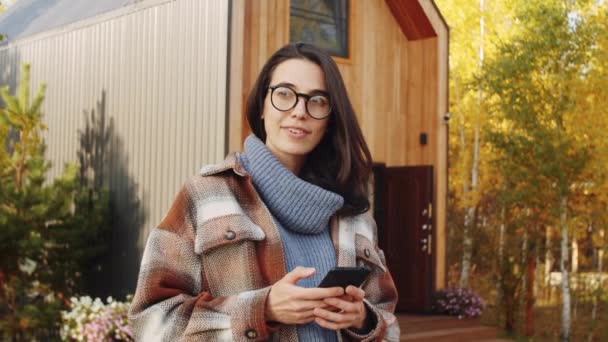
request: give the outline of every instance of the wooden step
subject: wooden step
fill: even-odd
[[[442,342],[460,342],[479,341],[496,339],[498,332],[498,328],[479,326],[477,327],[457,328],[423,332],[402,334],[400,340],[403,341],[412,341],[421,342],[425,341]]]
[[[478,318],[457,319],[458,317],[433,315],[418,315],[398,314],[397,317],[401,330],[401,341],[408,341],[458,342],[479,341],[502,341],[497,339],[498,331],[497,327],[483,326]]]
[[[451,316],[427,315],[428,316],[420,315],[403,315],[401,314],[397,316],[402,332],[409,333],[413,333],[439,330],[444,329],[449,329],[473,327],[477,327],[481,325],[478,318],[459,319]]]

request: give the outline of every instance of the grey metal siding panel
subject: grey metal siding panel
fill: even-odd
[[[46,99],[43,108],[45,121],[49,129],[44,135],[47,146],[47,157],[54,163],[48,177],[56,177],[61,173],[65,162],[76,162],[79,145],[78,132],[85,127],[85,111],[89,119],[92,110],[99,116],[97,105],[105,91],[105,106],[106,128],[113,128],[112,142],[107,146],[108,158],[105,180],[111,190],[118,224],[114,227],[115,251],[118,255],[112,266],[114,292],[130,292],[135,284],[138,264],[149,230],[160,222],[184,181],[197,172],[201,165],[220,161],[224,158],[225,125],[228,1],[188,0],[163,1],[153,0],[119,9],[116,15],[108,14],[54,31],[42,33],[0,48],[0,84],[15,86],[20,63],[31,62],[32,94],[41,82],[47,83]],[[144,215],[143,220],[135,222],[138,227],[129,227],[137,213],[129,212],[134,208]]]

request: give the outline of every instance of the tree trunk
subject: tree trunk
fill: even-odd
[[[459,287],[464,288],[468,287],[468,280],[471,266],[472,246],[473,241],[471,235],[472,226],[475,221],[474,214],[475,216],[475,211],[474,207],[469,207],[466,209],[465,218],[463,236],[463,251],[461,265],[462,265],[461,270],[459,282]]]
[[[460,279],[459,286],[463,288],[468,286],[468,281],[471,263],[472,246],[473,242],[471,234],[472,227],[476,221],[476,212],[474,203],[466,208],[463,236],[463,249]],[[480,85],[478,89],[478,110],[475,124],[474,143],[474,149],[473,162],[471,168],[471,192],[476,193],[478,182],[480,138],[480,122],[483,99],[483,93]],[[479,65],[479,69],[482,70],[484,59],[484,46],[485,26],[484,17],[485,5],[484,0],[480,0],[480,30]]]
[[[596,320],[597,318],[597,303],[599,300],[600,295],[604,286],[604,279],[603,275],[604,271],[604,231],[602,228],[600,231],[600,241],[601,245],[597,252],[597,287],[595,293],[595,298],[593,301],[593,310],[591,314],[591,319]]]
[[[590,329],[587,341],[589,342],[593,341],[596,324],[598,318],[598,314],[597,305],[600,298],[599,298],[603,288],[603,257],[604,235],[604,229],[601,229],[599,233],[600,235],[600,246],[597,250],[597,269],[596,286],[593,301],[591,316],[591,324],[592,328]]]
[[[530,253],[533,251],[529,251],[527,256],[526,275],[526,285],[525,292],[526,290],[525,319],[525,335],[529,337],[534,336],[534,312],[535,298],[534,294],[536,262],[535,258],[535,253]]]
[[[528,254],[528,233],[526,229],[523,236],[521,259],[519,265],[521,265],[523,269],[522,277],[521,282],[521,289],[525,292],[527,288],[527,273],[526,269]],[[518,297],[519,303],[519,308],[525,307],[526,299],[525,295],[521,295]]]
[[[497,297],[496,301],[497,305],[502,302],[503,298],[503,287],[502,285],[503,281],[502,270],[504,259],[504,239],[506,224],[506,207],[503,202],[501,209],[501,223],[499,229],[498,254],[498,260],[496,289]]]
[[[561,286],[562,292],[562,304],[561,331],[561,342],[569,341],[570,337],[570,330],[571,320],[570,316],[571,312],[570,301],[570,297],[569,276],[567,267],[568,259],[568,237],[567,214],[567,197],[564,195],[560,195],[560,216],[561,238],[561,249],[560,268],[562,276]]]
[[[571,281],[570,287],[576,289],[581,286],[584,288],[585,284],[580,282],[577,276],[578,268],[578,264],[579,254],[578,245],[575,235],[572,239],[571,250],[571,255],[572,253],[570,276]],[[579,300],[577,295],[572,298],[572,317],[575,321],[577,318]]]
[[[597,304],[599,300],[599,297],[603,288],[603,258],[604,254],[603,247],[605,242],[604,239],[604,229],[601,229],[599,233],[600,235],[600,241],[601,245],[597,252],[598,253],[597,264],[597,287],[595,290],[595,294],[593,303],[592,314],[592,319],[594,322],[597,318]]]
[[[572,242],[572,251],[571,272],[574,277],[574,274],[578,272],[578,268],[579,252],[577,239],[573,237]]]
[[[553,243],[552,238],[551,227],[546,225],[545,244],[545,264],[544,275],[545,297],[550,302],[552,289],[550,283],[550,279],[551,273],[553,266],[554,261],[552,247],[553,249]]]
[[[534,285],[533,290],[535,301],[539,296],[541,284],[539,280],[542,276],[541,271],[543,270],[538,268],[538,265],[540,265],[540,248],[536,248],[540,245],[540,242],[537,238],[534,245],[535,246],[534,250],[535,250],[534,256],[535,260],[535,262]]]
[[[516,305],[516,299],[512,296],[504,296],[505,325],[505,330],[508,335],[512,335],[515,330],[515,312],[517,308]]]

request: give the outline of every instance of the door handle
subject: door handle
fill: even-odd
[[[421,249],[423,252],[427,252],[429,256],[430,255],[432,254],[432,235],[428,235],[428,237],[426,238],[422,238],[420,241],[421,245],[422,243]]]

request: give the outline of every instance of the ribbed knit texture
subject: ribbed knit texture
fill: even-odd
[[[245,153],[239,155],[239,159],[247,172],[251,174],[253,183],[262,199],[269,209],[279,229],[285,253],[286,268],[288,273],[298,266],[313,267],[317,270],[312,277],[300,280],[296,285],[304,287],[316,287],[328,271],[336,265],[336,258],[335,251],[329,232],[329,220],[334,213],[343,206],[343,200],[341,196],[298,178],[280,162],[275,157],[257,137],[250,135],[245,142]],[[314,322],[296,327],[300,341],[337,341],[337,336],[334,331],[322,328]]]
[[[296,176],[280,162],[276,158],[267,148],[263,142],[254,135],[250,135],[244,142],[245,153],[240,155],[240,159],[244,167],[252,176],[253,181],[264,202],[279,221],[289,229],[304,234],[316,234],[326,230],[329,218],[339,209],[343,206],[344,200],[342,196],[305,181]]]

